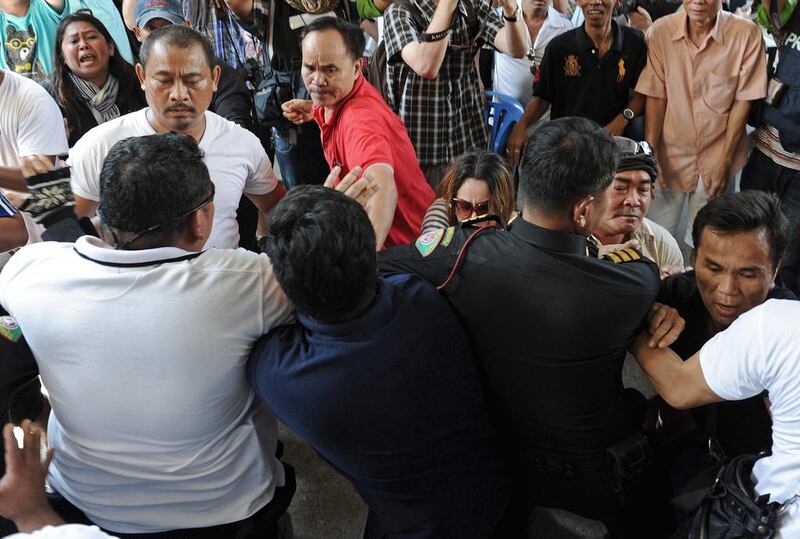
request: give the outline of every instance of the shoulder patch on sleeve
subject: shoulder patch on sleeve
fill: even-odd
[[[617,263],[621,263],[630,262],[642,259],[643,255],[637,250],[633,248],[625,248],[615,251],[609,252],[603,255],[602,258]]]
[[[419,237],[415,242],[415,247],[422,257],[426,257],[430,255],[442,241],[445,235],[445,231],[451,229],[436,229],[428,232]],[[450,236],[450,240],[452,240],[452,233]]]
[[[0,316],[0,337],[11,342],[16,343],[22,336],[22,331],[15,319],[10,316]]]
[[[443,247],[447,247],[451,242],[454,236],[455,232],[455,226],[451,226],[446,229],[444,236],[442,240],[441,244]]]

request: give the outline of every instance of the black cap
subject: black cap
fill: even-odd
[[[651,146],[645,141],[638,142],[625,137],[615,136],[614,138],[618,148],[619,162],[616,172],[621,172],[635,170],[645,170],[649,175],[652,183],[656,183],[658,176],[658,169],[654,152]]]

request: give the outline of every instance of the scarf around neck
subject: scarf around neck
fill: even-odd
[[[118,81],[113,75],[109,74],[108,79],[103,88],[99,88],[92,82],[85,80],[70,72],[69,75],[73,83],[77,89],[82,99],[86,102],[99,125],[120,116],[120,111],[116,103],[119,87]]]

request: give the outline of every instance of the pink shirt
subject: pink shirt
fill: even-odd
[[[647,32],[648,62],[637,83],[636,91],[645,95],[668,100],[661,139],[656,150],[665,183],[671,189],[684,192],[694,192],[699,177],[708,176],[722,158],[729,114],[735,101],[750,101],[762,98],[766,95],[767,82],[766,61],[761,32],[754,23],[720,10],[714,27],[699,48],[688,38],[687,17],[683,11],[658,19]],[[734,156],[730,174],[734,174],[742,167],[746,159],[746,137],[742,137]]]

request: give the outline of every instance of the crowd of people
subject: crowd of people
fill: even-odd
[[[0,537],[238,538],[291,538],[287,516],[296,488],[295,473],[277,435],[280,420],[349,481],[368,507],[364,538],[577,538],[800,537],[800,69],[800,11],[795,0],[724,1],[502,0],[0,0],[0,410],[3,414],[4,459],[0,459]],[[509,130],[502,155],[490,152],[486,99],[518,101],[519,118]],[[623,378],[625,362],[638,365],[650,384]]]

